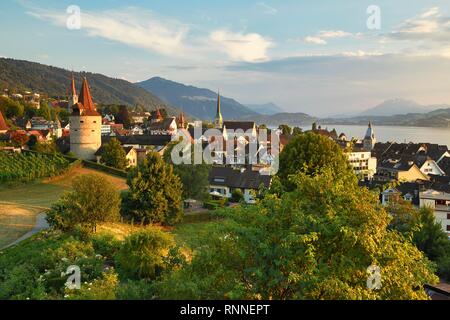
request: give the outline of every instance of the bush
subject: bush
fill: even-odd
[[[125,278],[138,280],[139,279],[156,279],[167,266],[165,258],[170,248],[174,246],[174,239],[169,235],[154,227],[148,227],[147,229],[133,233],[126,238],[122,247],[117,256],[117,264],[120,275]]]
[[[150,300],[155,298],[155,289],[153,283],[146,280],[140,280],[138,281],[128,281],[120,285],[116,292],[116,296],[118,300]]]
[[[96,253],[101,255],[106,258],[108,263],[113,264],[114,262],[114,258],[117,254],[122,246],[122,242],[116,239],[113,234],[103,234],[101,235],[96,235],[92,237],[92,241],[94,249]]]
[[[448,256],[447,256],[438,261],[437,266],[438,264],[438,275],[446,281],[450,281],[450,255]]]
[[[242,190],[238,188],[239,189],[234,189],[232,193],[231,202],[236,203],[238,203],[244,200],[244,194]]]
[[[203,208],[210,210],[215,210],[219,208],[219,205],[216,203],[212,201],[207,201],[209,202],[204,202],[203,204]]]
[[[73,289],[75,290],[66,289],[65,293],[65,298],[71,300],[116,300],[116,290],[119,283],[117,274],[111,269],[102,274],[101,278],[96,279],[89,283],[84,283],[79,290]]]

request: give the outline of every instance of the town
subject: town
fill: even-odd
[[[51,113],[61,107],[71,115],[65,122],[56,117],[55,121],[40,116],[26,117],[14,117],[10,120],[14,129],[10,128],[0,110],[0,141],[4,143],[0,150],[7,152],[20,152],[30,150],[30,140],[43,145],[53,145],[62,154],[70,154],[80,159],[101,164],[105,147],[113,138],[118,140],[126,156],[127,168],[136,166],[143,161],[149,152],[157,152],[163,156],[174,136],[181,133],[194,143],[200,143],[206,149],[206,143],[219,139],[226,141],[235,139],[232,152],[226,150],[221,155],[224,159],[236,156],[239,147],[244,149],[245,159],[249,159],[249,148],[244,148],[251,138],[256,138],[261,127],[251,121],[224,121],[221,113],[220,94],[217,99],[217,114],[213,123],[203,125],[201,121],[188,122],[185,115],[181,112],[177,117],[164,115],[160,109],[150,112],[131,112],[125,116],[125,124],[116,120],[116,115],[108,112],[99,113],[90,93],[88,80],[84,79],[79,95],[76,89],[74,77],[67,89],[70,93],[67,99],[48,102],[48,107]],[[401,198],[417,207],[432,207],[436,220],[450,236],[450,152],[447,146],[429,143],[411,143],[377,142],[375,129],[370,122],[363,138],[348,137],[343,133],[338,134],[334,129],[330,131],[313,122],[311,130],[304,131],[322,135],[337,143],[347,156],[355,174],[359,179],[360,185],[372,189],[381,187],[380,200],[383,205]],[[261,174],[274,160],[270,158],[271,144],[269,140],[259,144],[256,157],[262,161],[257,164],[240,163],[234,160],[232,164],[214,165],[209,174],[209,188],[211,196],[230,199],[234,191],[239,190],[248,204],[254,202],[254,195],[262,185],[267,188],[271,185],[271,176]],[[14,106],[14,102],[30,103],[39,112],[41,104],[40,94],[27,92],[8,95],[6,90],[2,97]],[[276,129],[281,151],[294,135],[288,126],[282,125]],[[221,136],[205,137],[204,132],[210,128],[220,129]],[[252,133],[239,137],[233,136],[233,130],[239,130]],[[194,129],[200,125],[202,136],[194,137]],[[382,188],[390,182],[397,182],[397,186],[390,188]],[[242,145],[238,143],[239,138],[246,140]]]
[[[45,314],[61,314],[52,307],[80,301],[115,301],[97,310],[132,312],[142,307],[151,318],[158,310],[167,318],[223,318],[232,317],[279,318],[286,310],[301,317],[310,304],[315,315],[349,305],[352,315],[357,301],[385,301],[450,300],[450,93],[448,89],[450,5],[438,0],[431,4],[413,0],[404,6],[381,0],[375,5],[349,0],[344,4],[285,0],[277,2],[207,1],[108,1],[69,3],[6,0],[0,3],[0,24],[8,31],[1,34],[0,71],[0,303],[33,301],[33,308],[15,308],[15,313],[46,307]],[[404,312],[437,304],[413,304],[395,309]],[[329,300],[345,301],[326,308]],[[74,312],[86,312],[84,307],[70,309]],[[122,301],[145,301],[134,305]],[[51,310],[41,301],[51,301]]]

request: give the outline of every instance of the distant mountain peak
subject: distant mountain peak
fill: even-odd
[[[394,98],[385,101],[376,106],[365,111],[359,114],[361,116],[389,116],[401,114],[416,113],[426,113],[433,110],[430,106],[425,106],[411,100],[400,98]]]

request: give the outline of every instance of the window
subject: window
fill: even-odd
[[[450,225],[447,225],[447,231],[450,231]]]
[[[82,120],[80,120],[80,123],[84,123],[84,121]]]
[[[450,213],[447,213],[447,219],[450,220]]]
[[[93,121],[94,124],[98,123],[96,122],[98,121]]]

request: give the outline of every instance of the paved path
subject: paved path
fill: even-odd
[[[45,213],[41,213],[37,215],[35,227],[30,231],[25,234],[18,239],[6,246],[2,248],[1,249],[1,250],[14,246],[27,239],[38,233],[43,230],[44,230],[50,227],[49,226],[46,220],[46,215]]]

